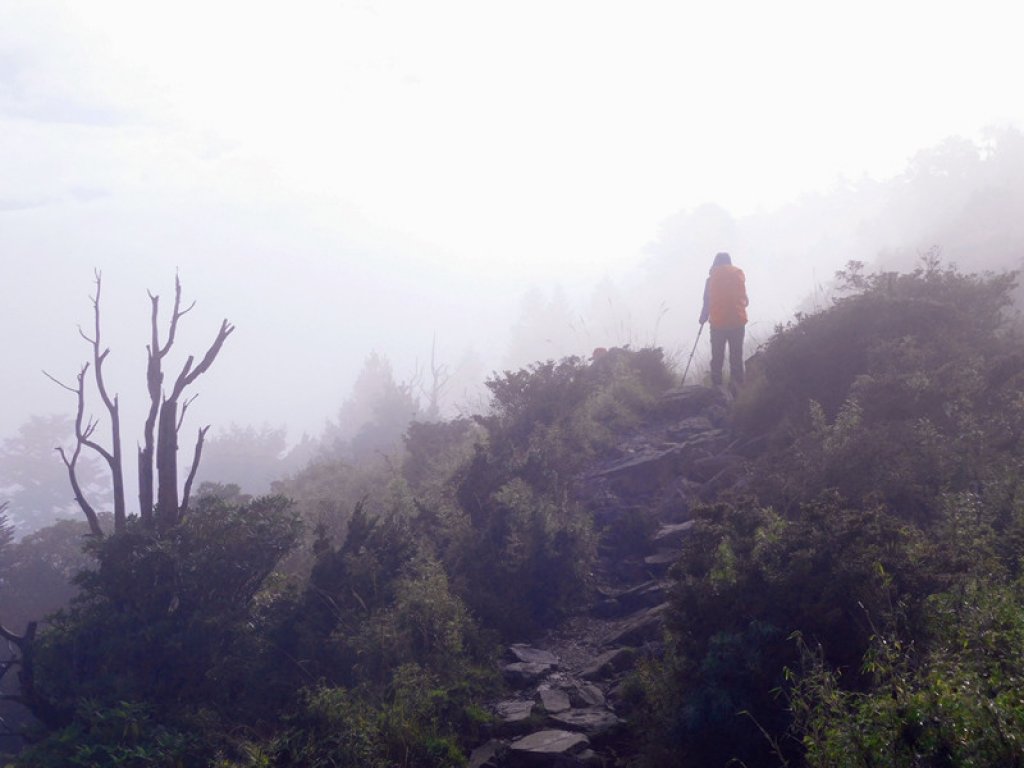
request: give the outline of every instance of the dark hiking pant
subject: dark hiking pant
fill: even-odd
[[[746,328],[742,326],[737,328],[710,328],[710,335],[712,355],[711,360],[711,377],[713,385],[721,385],[723,381],[723,369],[726,345],[729,345],[730,383],[735,386],[741,385],[744,379],[743,360],[743,342]]]

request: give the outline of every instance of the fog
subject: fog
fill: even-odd
[[[285,429],[287,445],[322,434],[349,396],[369,355],[384,355],[398,380],[423,385],[433,357],[450,376],[442,411],[448,415],[481,407],[481,382],[492,371],[604,346],[658,344],[680,360],[694,344],[703,280],[715,251],[728,250],[748,275],[752,347],[797,312],[827,301],[831,277],[849,258],[902,268],[933,247],[965,269],[1019,267],[1024,247],[1024,194],[1023,101],[1014,81],[1024,62],[1000,3],[980,3],[969,18],[956,10],[913,2],[897,9],[875,2],[837,15],[811,3],[731,4],[695,12],[670,3],[640,3],[627,9],[586,3],[305,3],[290,9],[239,3],[182,3],[165,12],[126,3],[32,2],[0,4],[0,246],[3,282],[0,436],[13,436],[32,416],[73,413],[73,397],[43,377],[43,370],[69,384],[90,352],[77,327],[90,327],[94,269],[103,271],[102,317],[108,386],[122,398],[126,447],[140,439],[150,290],[168,312],[176,273],[195,308],[183,320],[168,371],[205,351],[224,317],[237,327],[212,370],[199,380],[187,427]]]

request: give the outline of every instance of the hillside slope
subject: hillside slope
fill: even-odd
[[[362,768],[551,765],[638,766],[839,766],[1012,765],[1024,762],[1024,583],[1020,582],[1024,534],[1024,352],[1010,304],[1014,275],[964,275],[929,260],[913,273],[865,275],[855,263],[841,275],[845,298],[778,331],[749,362],[748,382],[736,399],[701,385],[678,389],[659,349],[615,349],[599,359],[549,361],[490,379],[491,409],[485,417],[412,425],[400,453],[364,467],[324,457],[278,487],[288,495],[249,499],[224,485],[199,498],[181,523],[159,536],[138,526],[87,545],[95,567],[78,578],[79,595],[6,668],[32,666],[30,699],[41,724],[32,746],[13,759],[18,766],[358,766]]]

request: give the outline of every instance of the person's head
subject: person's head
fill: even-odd
[[[730,254],[726,252],[720,252],[716,254],[712,267],[715,267],[723,265],[732,265]]]

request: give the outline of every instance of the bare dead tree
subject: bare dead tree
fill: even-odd
[[[211,367],[234,326],[224,319],[214,340],[199,363],[190,355],[168,394],[163,389],[162,361],[173,346],[179,321],[195,304],[181,310],[181,281],[176,276],[174,305],[166,340],[161,344],[159,338],[158,314],[159,298],[151,293],[151,342],[148,346],[147,385],[150,398],[150,409],[144,425],[143,444],[139,449],[140,516],[144,524],[162,534],[177,523],[187,511],[190,492],[197,471],[208,426],[199,429],[195,452],[180,506],[178,502],[177,438],[189,405],[196,396],[185,397],[185,390]],[[114,528],[116,534],[125,530],[126,518],[118,397],[109,395],[101,368],[110,351],[101,344],[101,272],[95,271],[95,292],[92,297],[94,330],[91,336],[80,328],[79,333],[92,347],[92,360],[82,365],[73,386],[64,383],[44,371],[45,376],[76,396],[75,445],[70,453],[62,447],[56,448],[66,468],[75,499],[85,515],[93,535],[101,538],[104,534],[97,513],[88,500],[78,477],[77,466],[84,446],[101,455],[110,469],[114,493]],[[47,725],[59,725],[60,714],[36,691],[34,675],[34,656],[37,622],[30,622],[24,634],[19,635],[0,625],[0,639],[6,642],[9,657],[0,659],[0,681],[12,669],[18,668],[20,694],[0,697],[23,705]],[[111,421],[111,448],[106,448],[93,438],[99,421],[85,415],[85,387],[91,366],[99,395]],[[155,509],[153,503],[153,471],[154,457],[157,465],[158,497]]]
[[[103,376],[103,364],[109,354],[109,348],[102,348],[101,339],[100,304],[102,284],[101,273],[97,270],[94,274],[95,292],[90,298],[93,306],[94,331],[91,337],[80,326],[79,333],[92,347],[92,366],[97,389],[110,418],[111,434],[111,446],[109,450],[92,440],[92,434],[99,423],[91,419],[83,426],[84,404],[84,379],[90,365],[85,364],[79,373],[77,387],[67,386],[48,374],[46,375],[61,386],[75,393],[78,398],[78,413],[76,421],[76,447],[70,460],[62,449],[58,449],[67,468],[76,499],[85,514],[94,533],[102,535],[95,513],[85,500],[76,476],[76,463],[82,446],[88,446],[102,457],[110,470],[113,490],[115,532],[124,531],[126,516],[118,396],[110,397]]]
[[[151,293],[151,342],[148,346],[147,383],[150,399],[150,408],[144,427],[144,441],[139,450],[139,484],[140,514],[144,523],[162,532],[173,526],[187,510],[190,491],[198,466],[198,461],[208,427],[199,430],[193,463],[180,505],[178,496],[177,471],[178,436],[185,412],[194,398],[183,398],[185,389],[210,368],[234,327],[225,319],[217,334],[198,366],[193,355],[188,357],[169,394],[164,391],[163,360],[173,346],[179,321],[194,305],[181,309],[181,281],[176,277],[174,302],[165,343],[161,344],[159,330],[159,297]],[[156,504],[154,508],[154,458],[156,470]]]
[[[173,347],[180,319],[194,307],[194,303],[182,310],[180,280],[176,275],[174,304],[165,340],[161,343],[159,328],[159,296],[149,293],[151,312],[146,379],[150,405],[143,429],[143,441],[138,450],[139,514],[143,524],[162,533],[177,523],[188,508],[188,501],[208,426],[199,430],[193,462],[179,506],[177,456],[178,436],[186,411],[195,396],[185,398],[184,391],[211,367],[234,326],[224,319],[213,341],[197,365],[194,356],[189,356],[169,393],[164,388],[163,360]],[[101,272],[95,274],[95,294],[91,297],[94,311],[94,332],[91,336],[80,330],[80,334],[93,348],[92,366],[96,385],[111,421],[111,449],[106,449],[92,438],[98,422],[85,417],[85,380],[90,364],[85,364],[78,375],[76,387],[67,385],[46,373],[49,378],[76,395],[78,406],[76,421],[76,446],[69,456],[63,448],[58,449],[67,469],[76,500],[86,517],[94,535],[103,536],[96,512],[86,498],[76,475],[77,460],[84,445],[103,457],[110,469],[114,488],[114,532],[124,531],[126,518],[118,398],[109,396],[101,368],[110,351],[101,345],[100,299],[102,284]],[[156,483],[154,483],[154,462],[156,467]],[[156,489],[156,502],[154,506],[154,485]]]
[[[451,378],[447,365],[438,363],[436,351],[436,333],[432,339],[430,362],[431,383],[429,390],[424,393],[427,397],[428,407],[426,413],[429,420],[438,420],[440,416],[441,401]]]
[[[187,509],[187,496],[179,507],[177,476],[177,466],[178,434],[181,424],[178,413],[178,408],[185,389],[209,368],[217,357],[224,342],[235,328],[224,319],[213,342],[198,365],[193,367],[194,357],[190,355],[177,378],[170,394],[165,396],[161,405],[158,421],[157,450],[156,460],[158,480],[158,493],[156,513],[157,530],[162,531],[174,525],[180,517],[183,509]],[[196,452],[201,453],[206,428],[199,430]],[[182,406],[182,416],[190,401],[186,400]],[[195,465],[189,476],[190,480],[195,476]]]
[[[163,381],[162,362],[174,343],[178,321],[193,308],[194,303],[185,309],[181,310],[181,291],[180,280],[176,275],[175,290],[175,301],[170,320],[166,342],[161,345],[159,337],[159,296],[148,293],[151,304],[151,342],[147,346],[147,387],[150,400],[150,406],[144,426],[143,444],[139,447],[138,458],[140,515],[143,522],[148,526],[152,524],[154,488],[153,469],[156,424],[160,409]]]
[[[194,452],[192,465],[184,486],[182,500],[180,508],[180,516],[183,517],[187,514],[191,490],[201,460],[202,450],[206,434],[209,429],[209,424],[198,430],[196,445]],[[182,412],[186,409],[183,407]]]

